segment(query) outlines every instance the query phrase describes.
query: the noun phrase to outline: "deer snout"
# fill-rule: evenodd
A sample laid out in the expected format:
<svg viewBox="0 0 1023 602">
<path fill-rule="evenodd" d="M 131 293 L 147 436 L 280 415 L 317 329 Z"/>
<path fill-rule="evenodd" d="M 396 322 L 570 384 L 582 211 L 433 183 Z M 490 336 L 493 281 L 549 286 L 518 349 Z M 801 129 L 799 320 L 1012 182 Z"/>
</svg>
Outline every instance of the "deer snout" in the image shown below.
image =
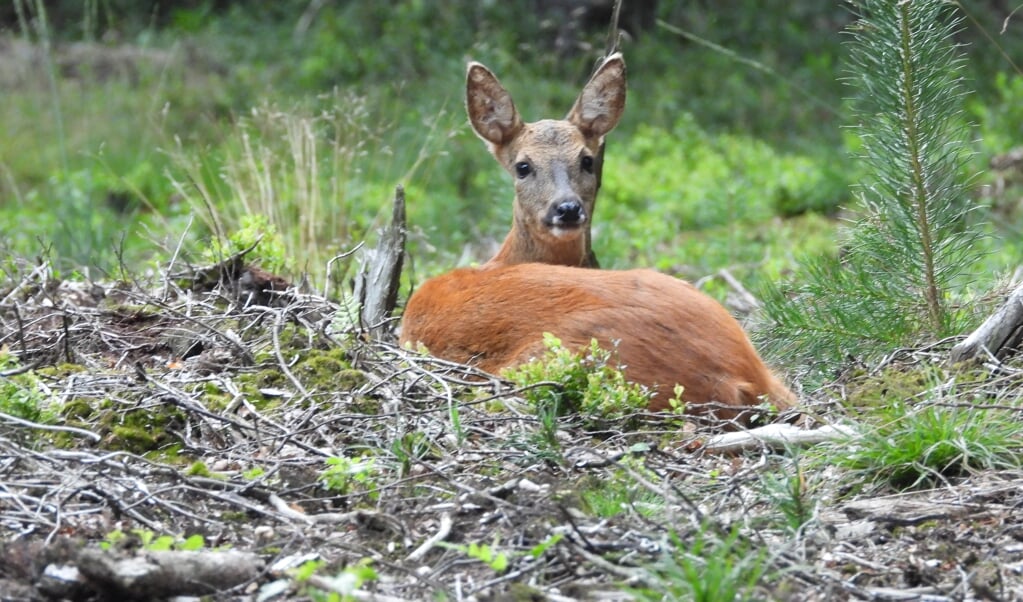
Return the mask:
<svg viewBox="0 0 1023 602">
<path fill-rule="evenodd" d="M 567 199 L 555 203 L 548 213 L 548 219 L 546 220 L 550 226 L 557 227 L 576 227 L 585 223 L 587 216 L 580 199 Z"/>
</svg>

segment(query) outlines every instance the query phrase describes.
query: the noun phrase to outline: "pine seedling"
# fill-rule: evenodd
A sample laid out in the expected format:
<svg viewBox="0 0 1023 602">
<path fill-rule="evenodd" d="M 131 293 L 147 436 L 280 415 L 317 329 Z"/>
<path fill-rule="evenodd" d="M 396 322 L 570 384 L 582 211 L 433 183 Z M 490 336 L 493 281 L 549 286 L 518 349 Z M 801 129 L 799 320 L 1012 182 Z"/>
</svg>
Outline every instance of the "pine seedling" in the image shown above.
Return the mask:
<svg viewBox="0 0 1023 602">
<path fill-rule="evenodd" d="M 832 366 L 848 355 L 869 355 L 928 337 L 938 337 L 959 332 L 971 316 L 956 306 L 955 294 L 977 262 L 979 232 L 969 222 L 968 178 L 964 177 L 969 155 L 962 105 L 965 89 L 959 74 L 963 63 L 952 38 L 959 22 L 951 5 L 941 0 L 915 0 L 911 2 L 864 0 L 856 4 L 861 17 L 852 27 L 850 83 L 856 92 L 855 113 L 865 174 L 857 189 L 862 208 L 850 231 L 846 252 L 840 257 L 815 258 L 804 263 L 804 276 L 798 284 L 766 290 L 765 305 L 770 322 L 763 341 L 770 353 L 805 359 L 814 358 Z"/>
</svg>

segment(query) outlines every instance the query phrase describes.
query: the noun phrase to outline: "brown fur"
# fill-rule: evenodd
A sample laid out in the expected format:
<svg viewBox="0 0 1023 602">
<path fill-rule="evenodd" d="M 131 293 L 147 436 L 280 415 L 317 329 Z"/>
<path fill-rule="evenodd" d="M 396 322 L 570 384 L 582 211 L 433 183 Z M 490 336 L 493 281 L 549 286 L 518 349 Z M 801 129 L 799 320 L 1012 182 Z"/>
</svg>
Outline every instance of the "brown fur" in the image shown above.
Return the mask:
<svg viewBox="0 0 1023 602">
<path fill-rule="evenodd" d="M 515 197 L 512 228 L 498 253 L 487 264 L 491 266 L 534 262 L 561 265 L 595 267 L 596 261 L 592 253 L 590 227 L 599 184 L 601 149 L 606 134 L 614 128 L 624 111 L 626 88 L 624 59 L 615 53 L 604 61 L 587 84 L 564 120 L 543 120 L 529 124 L 522 120 L 509 94 L 491 72 L 479 63 L 469 63 L 466 81 L 466 107 L 471 125 L 495 158 L 515 180 Z M 575 202 L 581 206 L 581 218 L 568 224 L 551 223 L 556 206 L 566 202 Z M 516 166 L 521 163 L 529 164 L 530 174 L 520 177 Z M 584 168 L 584 161 L 593 161 L 589 169 Z"/>
<path fill-rule="evenodd" d="M 739 408 L 756 405 L 765 398 L 781 410 L 790 407 L 795 397 L 765 366 L 737 321 L 718 303 L 686 282 L 650 270 L 602 271 L 550 265 L 522 264 L 460 269 L 424 282 L 405 306 L 401 343 L 423 343 L 435 357 L 473 364 L 492 374 L 544 355 L 543 332 L 553 333 L 570 349 L 583 349 L 593 337 L 606 349 L 616 348 L 618 362 L 628 379 L 656 390 L 649 407 L 655 412 L 666 408 L 676 384 L 684 386 L 683 398 L 692 413 L 714 413 L 718 418 L 747 420 Z M 713 401 L 736 409 L 712 409 Z"/>
</svg>

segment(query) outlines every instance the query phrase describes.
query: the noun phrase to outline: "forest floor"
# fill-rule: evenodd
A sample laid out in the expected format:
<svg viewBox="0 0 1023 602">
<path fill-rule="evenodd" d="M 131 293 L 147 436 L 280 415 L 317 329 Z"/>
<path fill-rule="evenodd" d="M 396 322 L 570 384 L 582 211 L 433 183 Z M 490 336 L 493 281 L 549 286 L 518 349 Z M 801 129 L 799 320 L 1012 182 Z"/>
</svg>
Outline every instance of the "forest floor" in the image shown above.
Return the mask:
<svg viewBox="0 0 1023 602">
<path fill-rule="evenodd" d="M 543 425 L 507 382 L 359 336 L 343 306 L 290 288 L 268 295 L 251 292 L 265 287 L 264 274 L 235 265 L 233 269 L 155 275 L 151 280 L 105 284 L 53 280 L 45 268 L 29 269 L 0 289 L 0 345 L 3 394 L 37 415 L 0 415 L 0 600 L 62 600 L 151 599 L 205 595 L 217 600 L 324 599 L 328 591 L 356 600 L 631 600 L 645 588 L 657 599 L 688 599 L 699 582 L 709 589 L 737 582 L 753 600 L 1021 600 L 1023 591 L 1023 471 L 983 471 L 944 480 L 939 487 L 895 494 L 850 488 L 848 472 L 834 466 L 801 466 L 798 453 L 756 444 L 732 455 L 707 451 L 708 431 L 682 426 L 678 418 L 642 417 L 640 429 L 593 431 L 566 417 L 546 441 Z M 855 422 L 835 408 L 837 387 L 802 394 L 813 421 Z M 933 361 L 931 350 L 902 352 L 904 361 Z"/>
</svg>

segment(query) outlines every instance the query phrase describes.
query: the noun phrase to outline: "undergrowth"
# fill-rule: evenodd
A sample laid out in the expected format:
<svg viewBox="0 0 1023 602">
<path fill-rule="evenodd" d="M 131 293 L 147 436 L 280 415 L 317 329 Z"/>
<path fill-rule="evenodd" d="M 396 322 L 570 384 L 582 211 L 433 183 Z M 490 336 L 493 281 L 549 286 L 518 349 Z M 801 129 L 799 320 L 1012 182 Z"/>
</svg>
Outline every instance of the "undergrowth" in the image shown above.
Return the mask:
<svg viewBox="0 0 1023 602">
<path fill-rule="evenodd" d="M 505 371 L 504 376 L 520 387 L 525 387 L 539 383 L 549 383 L 549 385 L 529 387 L 522 395 L 538 414 L 554 417 L 576 414 L 593 426 L 605 421 L 628 419 L 645 410 L 649 402 L 649 394 L 639 385 L 629 382 L 615 366 L 615 351 L 601 348 L 596 340 L 592 340 L 590 346 L 581 353 L 564 347 L 559 339 L 549 333 L 544 333 L 544 340 L 547 351 L 543 357 Z"/>
</svg>

